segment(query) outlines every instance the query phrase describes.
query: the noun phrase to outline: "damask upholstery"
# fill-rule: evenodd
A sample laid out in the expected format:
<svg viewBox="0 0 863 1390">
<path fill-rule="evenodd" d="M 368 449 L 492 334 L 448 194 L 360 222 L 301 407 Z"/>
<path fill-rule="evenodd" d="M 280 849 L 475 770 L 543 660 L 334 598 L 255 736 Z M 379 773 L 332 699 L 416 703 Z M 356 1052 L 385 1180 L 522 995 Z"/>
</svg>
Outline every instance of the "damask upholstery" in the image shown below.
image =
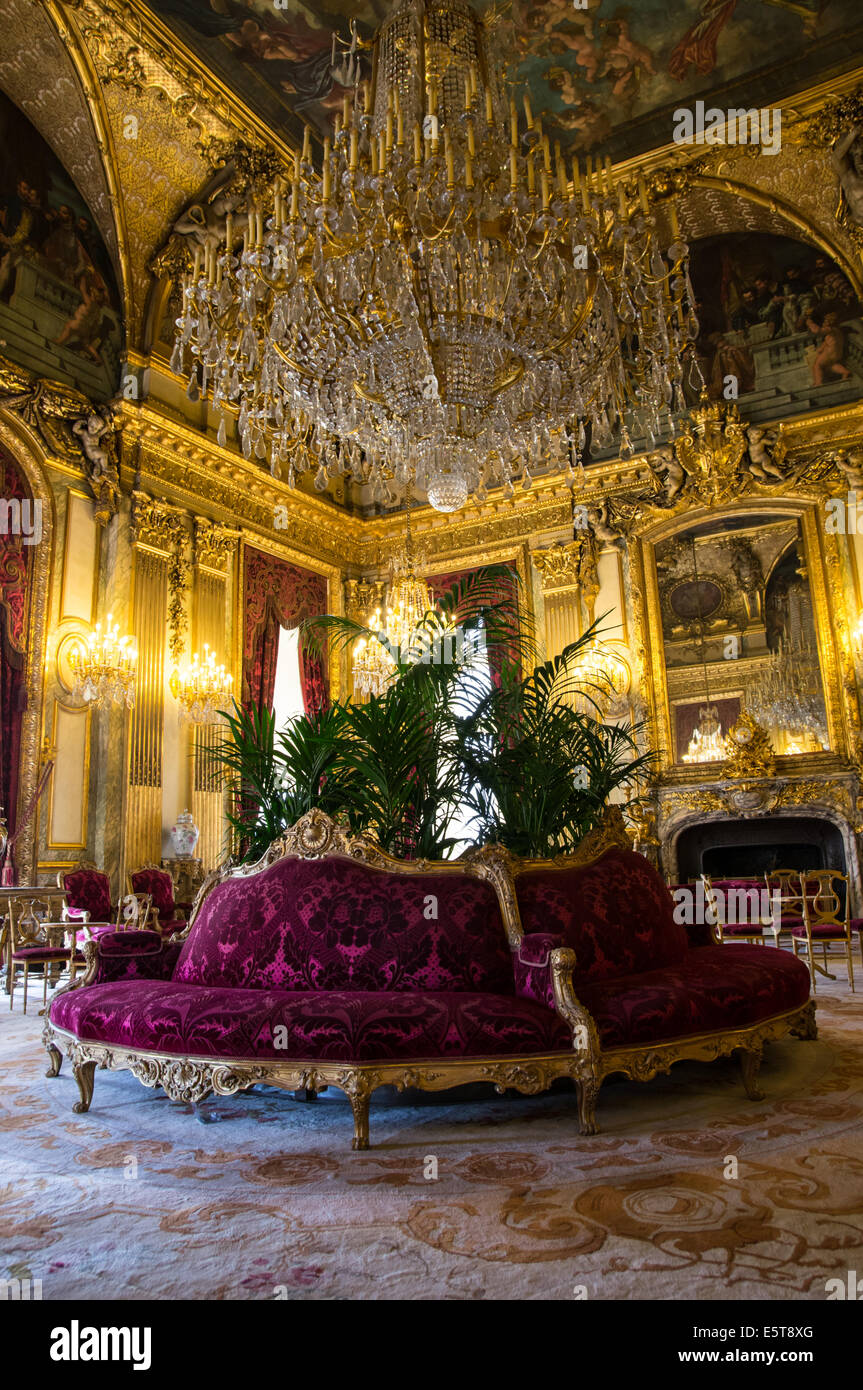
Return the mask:
<svg viewBox="0 0 863 1390">
<path fill-rule="evenodd" d="M 91 923 L 112 923 L 114 915 L 111 901 L 110 882 L 108 875 L 92 869 L 79 869 L 63 874 L 63 883 L 67 896 L 67 902 L 70 907 L 89 912 Z"/>
<path fill-rule="evenodd" d="M 254 879 L 231 878 L 212 889 L 202 905 L 182 952 L 175 974 L 177 983 L 280 990 L 437 991 L 514 995 L 513 971 L 496 895 L 491 885 L 465 875 L 397 875 L 346 859 L 307 860 L 283 858 Z"/>
<path fill-rule="evenodd" d="M 534 933 L 529 936 L 524 936 L 513 958 L 516 993 L 522 998 L 530 999 L 554 1010 L 555 1005 L 550 964 L 550 958 L 552 950 L 565 944 L 563 938 L 550 933 Z"/>
<path fill-rule="evenodd" d="M 693 1035 L 745 1027 L 803 1006 L 810 995 L 809 969 L 789 953 L 755 946 L 727 945 L 700 948 L 675 964 L 659 970 L 586 983 L 578 989 L 578 998 L 594 1018 L 603 1049 L 659 1042 Z"/>
<path fill-rule="evenodd" d="M 674 921 L 673 899 L 663 880 L 642 855 L 616 847 L 587 867 L 531 869 L 516 876 L 516 890 L 522 925 L 526 935 L 550 931 L 575 950 L 577 959 L 575 979 L 603 980 L 656 968 L 677 961 L 688 949 L 686 927 Z"/>
<path fill-rule="evenodd" d="M 205 988 L 168 981 L 125 981 L 69 992 L 54 1001 L 51 1021 L 80 1038 L 149 1051 L 191 1055 L 346 1062 L 540 1054 L 571 1048 L 571 1033 L 564 1020 L 539 1005 L 498 994 L 430 991 L 414 992 L 335 990 L 324 993 L 255 988 Z"/>
</svg>

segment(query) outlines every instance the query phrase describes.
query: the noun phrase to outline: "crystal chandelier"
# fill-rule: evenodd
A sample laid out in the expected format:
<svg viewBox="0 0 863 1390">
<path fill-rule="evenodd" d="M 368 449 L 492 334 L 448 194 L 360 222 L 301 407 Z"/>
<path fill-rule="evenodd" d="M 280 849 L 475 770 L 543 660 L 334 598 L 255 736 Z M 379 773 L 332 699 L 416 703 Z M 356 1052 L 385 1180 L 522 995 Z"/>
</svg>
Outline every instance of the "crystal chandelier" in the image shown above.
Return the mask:
<svg viewBox="0 0 863 1390">
<path fill-rule="evenodd" d="M 82 641 L 71 647 L 69 663 L 75 679 L 74 694 L 85 701 L 100 705 L 112 702 L 132 708 L 135 702 L 135 685 L 138 654 L 131 636 L 119 636 L 119 626 L 112 623 L 112 616 L 109 612 L 104 634 L 99 623 L 86 640 L 86 646 Z"/>
<path fill-rule="evenodd" d="M 722 733 L 718 710 L 715 705 L 709 703 L 700 708 L 698 723 L 693 731 L 687 750 L 681 758 L 684 763 L 702 763 L 724 761 L 728 755 L 727 742 Z"/>
<path fill-rule="evenodd" d="M 263 460 L 290 484 L 309 469 L 320 491 L 334 475 L 348 475 L 368 487 L 377 505 L 404 500 L 419 486 L 439 511 L 456 511 L 472 493 L 480 501 L 492 485 L 528 487 L 537 468 L 562 465 L 571 474 L 571 448 L 586 443 L 586 423 L 600 447 L 611 443 L 614 424 L 621 423 L 621 456 L 633 454 L 628 428 L 658 435 L 667 411 L 683 409 L 683 374 L 697 330 L 684 246 L 672 211 L 673 245 L 660 247 L 644 181 L 615 181 L 610 161 L 567 161 L 534 118 L 527 95 L 520 110 L 503 90 L 490 55 L 487 25 L 464 0 L 402 0 L 374 38 L 374 79 L 346 97 L 332 138 L 325 139 L 320 173 L 312 166 L 310 130 L 286 178 L 254 181 L 237 198 L 245 214 L 228 215 L 221 244 L 209 247 L 186 278 L 172 367 L 190 375 L 190 393 L 211 391 L 214 409 L 236 408 L 243 454 Z"/>
<path fill-rule="evenodd" d="M 627 697 L 631 683 L 631 673 L 627 662 L 614 650 L 598 642 L 592 642 L 571 669 L 567 683 L 574 679 L 579 687 L 585 687 L 575 695 L 575 704 L 589 714 L 597 714 L 597 709 L 602 717 L 618 717 L 626 711 Z"/>
<path fill-rule="evenodd" d="M 402 660 L 423 660 L 424 646 L 417 638 L 417 631 L 424 616 L 434 606 L 428 583 L 416 574 L 412 535 L 408 513 L 404 558 L 396 563 L 384 620 L 380 608 L 375 610 L 370 626 L 380 637 L 359 638 L 353 653 L 353 673 L 355 690 L 361 694 L 381 695 L 395 677 L 397 668 L 393 653 L 397 653 Z"/>
<path fill-rule="evenodd" d="M 390 653 L 377 636 L 366 638 L 359 638 L 354 647 L 352 665 L 354 689 L 359 696 L 377 696 L 383 694 L 394 678 L 396 671 L 396 665 Z M 374 613 L 369 624 L 372 630 L 384 635 L 384 630 L 380 607 Z"/>
<path fill-rule="evenodd" d="M 827 746 L 828 738 L 818 656 L 804 632 L 781 636 L 761 675 L 747 696 L 747 704 L 758 720 L 768 728 L 804 738 L 808 735 L 823 747 Z"/>
<path fill-rule="evenodd" d="M 205 643 L 203 663 L 196 652 L 185 669 L 173 671 L 169 683 L 171 693 L 180 705 L 183 716 L 194 724 L 209 724 L 217 722 L 218 713 L 228 705 L 232 697 L 232 677 L 223 665 L 217 665 L 214 652 Z"/>
</svg>

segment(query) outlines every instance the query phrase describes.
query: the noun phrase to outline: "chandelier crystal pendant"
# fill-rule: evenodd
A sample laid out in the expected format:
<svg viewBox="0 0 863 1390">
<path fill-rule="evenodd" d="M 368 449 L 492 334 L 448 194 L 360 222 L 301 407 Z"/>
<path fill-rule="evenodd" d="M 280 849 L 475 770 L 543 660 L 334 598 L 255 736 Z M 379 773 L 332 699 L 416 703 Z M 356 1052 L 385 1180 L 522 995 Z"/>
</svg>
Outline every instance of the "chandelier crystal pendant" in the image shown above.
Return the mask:
<svg viewBox="0 0 863 1390">
<path fill-rule="evenodd" d="M 135 687 L 138 654 L 131 636 L 120 636 L 118 625 L 113 623 L 110 612 L 107 617 L 105 633 L 99 623 L 85 642 L 72 646 L 69 656 L 69 663 L 75 679 L 73 694 L 87 702 L 102 705 L 113 702 L 131 709 L 135 703 Z"/>
<path fill-rule="evenodd" d="M 222 245 L 209 247 L 186 278 L 172 366 L 190 375 L 190 392 L 211 392 L 215 410 L 236 409 L 243 454 L 264 461 L 291 485 L 308 469 L 320 491 L 334 475 L 347 475 L 369 488 L 375 504 L 394 504 L 421 488 L 438 511 L 456 511 L 470 495 L 481 501 L 493 485 L 529 487 L 535 470 L 557 466 L 572 471 L 571 448 L 585 444 L 587 423 L 599 447 L 611 444 L 614 424 L 621 423 L 621 453 L 630 456 L 629 427 L 658 436 L 669 411 L 684 409 L 683 377 L 697 330 L 686 255 L 672 210 L 673 246 L 661 247 L 643 180 L 615 181 L 610 162 L 567 160 L 534 118 L 527 95 L 519 107 L 505 94 L 490 55 L 487 25 L 464 0 L 406 0 L 383 25 L 374 40 L 374 79 L 346 97 L 332 138 L 325 139 L 320 172 L 312 165 L 310 131 L 285 178 L 237 191 L 237 213 L 226 220 Z"/>
<path fill-rule="evenodd" d="M 191 723 L 202 725 L 217 723 L 219 713 L 231 702 L 233 678 L 222 664 L 217 665 L 214 652 L 205 643 L 203 662 L 196 652 L 187 666 L 172 673 L 169 685 L 172 694 L 181 707 L 181 715 Z"/>
</svg>

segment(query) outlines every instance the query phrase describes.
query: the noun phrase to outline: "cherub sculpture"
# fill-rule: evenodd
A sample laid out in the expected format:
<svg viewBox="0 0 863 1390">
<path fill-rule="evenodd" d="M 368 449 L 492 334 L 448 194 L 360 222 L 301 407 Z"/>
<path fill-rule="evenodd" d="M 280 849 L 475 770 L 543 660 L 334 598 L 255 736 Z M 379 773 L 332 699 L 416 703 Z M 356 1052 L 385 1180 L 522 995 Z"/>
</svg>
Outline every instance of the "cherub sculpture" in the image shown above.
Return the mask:
<svg viewBox="0 0 863 1390">
<path fill-rule="evenodd" d="M 683 488 L 686 480 L 686 473 L 670 446 L 666 445 L 660 447 L 648 456 L 647 462 L 660 488 L 662 499 L 660 505 L 672 506 Z"/>
<path fill-rule="evenodd" d="M 115 419 L 113 408 L 109 405 L 92 411 L 72 423 L 72 431 L 79 440 L 84 458 L 84 470 L 95 499 L 95 518 L 100 525 L 105 525 L 118 512 L 120 491 L 114 439 Z"/>
<path fill-rule="evenodd" d="M 745 466 L 750 475 L 759 482 L 774 485 L 785 480 L 785 476 L 776 458 L 775 452 L 779 437 L 779 432 L 750 424 L 747 428 L 748 453 Z"/>
</svg>

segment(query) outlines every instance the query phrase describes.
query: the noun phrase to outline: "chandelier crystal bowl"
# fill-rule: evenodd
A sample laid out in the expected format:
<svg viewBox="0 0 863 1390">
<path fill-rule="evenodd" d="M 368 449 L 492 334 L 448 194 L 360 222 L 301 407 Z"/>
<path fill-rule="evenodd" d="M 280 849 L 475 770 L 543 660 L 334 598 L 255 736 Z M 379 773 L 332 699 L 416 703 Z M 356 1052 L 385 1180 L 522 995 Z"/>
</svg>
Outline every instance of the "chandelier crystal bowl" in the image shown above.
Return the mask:
<svg viewBox="0 0 863 1390">
<path fill-rule="evenodd" d="M 410 0 L 399 5 L 374 38 L 373 80 L 346 97 L 333 139 L 325 139 L 320 170 L 312 164 L 310 133 L 285 178 L 249 184 L 226 219 L 221 245 L 210 244 L 185 279 L 173 367 L 191 373 L 190 390 L 211 393 L 215 410 L 236 409 L 243 454 L 266 461 L 291 484 L 309 468 L 320 491 L 339 473 L 368 486 L 375 504 L 394 504 L 420 488 L 441 511 L 456 511 L 472 493 L 480 501 L 492 485 L 530 484 L 533 471 L 555 465 L 571 469 L 573 447 L 585 444 L 587 423 L 600 444 L 610 444 L 616 421 L 657 435 L 668 410 L 683 408 L 683 373 L 697 330 L 684 243 L 661 248 L 644 183 L 615 180 L 610 162 L 567 160 L 534 118 L 527 96 L 517 107 L 494 71 L 486 23 L 462 0 Z M 623 424 L 623 450 L 632 452 Z"/>
</svg>

